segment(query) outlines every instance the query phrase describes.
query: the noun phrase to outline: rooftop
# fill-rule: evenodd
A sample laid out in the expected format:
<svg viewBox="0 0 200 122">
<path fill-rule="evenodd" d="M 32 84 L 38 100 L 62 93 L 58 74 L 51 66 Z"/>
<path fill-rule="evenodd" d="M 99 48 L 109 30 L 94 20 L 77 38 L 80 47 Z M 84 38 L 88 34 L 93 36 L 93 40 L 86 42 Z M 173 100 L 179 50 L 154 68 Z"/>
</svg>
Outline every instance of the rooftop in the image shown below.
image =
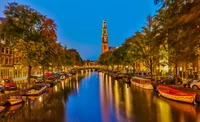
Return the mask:
<svg viewBox="0 0 200 122">
<path fill-rule="evenodd" d="M 2 17 L 1 18 L 0 16 L 0 21 L 2 21 L 6 19 Z"/>
</svg>

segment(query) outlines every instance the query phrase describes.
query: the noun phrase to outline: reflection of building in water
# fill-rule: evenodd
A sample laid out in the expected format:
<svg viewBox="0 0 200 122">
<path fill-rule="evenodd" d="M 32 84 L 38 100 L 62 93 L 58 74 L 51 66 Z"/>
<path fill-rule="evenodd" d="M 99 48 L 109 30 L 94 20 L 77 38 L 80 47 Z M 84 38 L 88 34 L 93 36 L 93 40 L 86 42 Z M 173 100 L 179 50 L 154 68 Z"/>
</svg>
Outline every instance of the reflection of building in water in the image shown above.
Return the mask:
<svg viewBox="0 0 200 122">
<path fill-rule="evenodd" d="M 105 82 L 106 84 L 106 79 L 104 82 L 104 78 L 107 78 L 105 77 L 107 76 L 104 77 L 104 74 L 103 73 L 99 73 L 99 85 L 100 89 L 99 87 L 100 91 L 100 100 L 101 110 L 102 114 L 101 112 L 102 116 L 102 121 L 105 122 L 109 122 L 109 114 L 108 103 L 106 91 L 107 90 L 106 87 Z"/>
<path fill-rule="evenodd" d="M 76 86 L 77 94 L 79 91 L 79 87 L 78 76 L 76 82 L 75 80 Z"/>
<path fill-rule="evenodd" d="M 110 105 L 111 106 L 113 106 L 113 94 L 112 90 L 113 92 L 112 83 L 112 78 L 113 77 L 109 76 L 109 82 L 108 80 L 109 84 L 109 97 L 110 101 L 109 99 Z"/>
<path fill-rule="evenodd" d="M 58 88 L 56 84 L 54 87 L 55 88 L 55 92 L 59 91 L 58 90 Z"/>
<path fill-rule="evenodd" d="M 64 81 L 61 82 L 62 88 L 64 91 Z"/>
<path fill-rule="evenodd" d="M 156 100 L 156 104 L 158 109 L 157 118 L 158 121 L 161 122 L 161 121 L 164 122 L 172 122 L 171 108 L 169 104 L 168 104 L 162 100 L 161 99 L 157 99 L 155 98 L 158 96 L 154 96 L 154 97 Z"/>
<path fill-rule="evenodd" d="M 85 78 L 89 79 L 91 75 L 91 70 L 90 72 L 87 68 L 85 74 L 86 77 Z"/>
<path fill-rule="evenodd" d="M 116 79 L 114 82 L 114 97 L 115 105 L 114 106 L 116 110 L 116 114 L 117 120 L 121 121 L 120 112 L 120 94 L 119 83 Z"/>
<path fill-rule="evenodd" d="M 123 115 L 120 114 L 122 114 L 121 111 L 122 104 L 124 104 L 124 100 L 120 98 L 124 97 L 122 95 L 122 90 L 128 90 L 123 94 L 127 94 L 125 96 L 126 101 L 125 106 L 126 110 L 127 108 L 126 114 L 127 116 L 131 116 L 131 113 L 132 109 L 130 105 L 131 105 L 131 99 L 128 97 L 131 97 L 130 92 L 132 92 L 128 89 L 125 89 L 121 88 L 119 82 L 116 80 L 113 81 L 111 77 L 107 75 L 101 75 L 104 73 L 99 73 L 99 77 L 100 81 L 99 80 L 100 93 L 101 107 L 102 117 L 102 121 L 108 122 L 111 121 L 111 115 L 108 114 L 110 114 L 110 110 L 113 110 L 114 108 L 114 113 L 112 114 L 116 114 L 113 116 L 116 116 L 116 120 L 120 122 L 124 122 L 126 121 Z"/>
<path fill-rule="evenodd" d="M 132 89 L 128 88 L 128 84 L 124 84 L 124 92 L 125 102 L 124 100 L 125 106 L 125 111 L 128 118 L 132 117 L 132 104 L 131 106 L 132 102 L 131 104 L 132 99 L 132 95 L 131 90 Z"/>
<path fill-rule="evenodd" d="M 81 70 L 81 75 L 85 74 L 84 73 L 84 70 Z"/>
<path fill-rule="evenodd" d="M 186 122 L 188 118 L 188 116 L 191 116 L 193 118 L 200 118 L 198 117 L 197 116 L 196 106 L 192 105 L 193 104 L 188 104 L 175 101 L 163 98 L 164 97 L 158 98 L 159 99 L 159 103 L 160 101 L 165 102 L 165 103 L 170 105 L 170 109 L 174 112 L 174 111 L 177 112 L 176 117 L 176 119 L 181 121 L 182 122 Z"/>
<path fill-rule="evenodd" d="M 89 71 L 89 76 L 91 76 L 91 71 Z"/>
</svg>

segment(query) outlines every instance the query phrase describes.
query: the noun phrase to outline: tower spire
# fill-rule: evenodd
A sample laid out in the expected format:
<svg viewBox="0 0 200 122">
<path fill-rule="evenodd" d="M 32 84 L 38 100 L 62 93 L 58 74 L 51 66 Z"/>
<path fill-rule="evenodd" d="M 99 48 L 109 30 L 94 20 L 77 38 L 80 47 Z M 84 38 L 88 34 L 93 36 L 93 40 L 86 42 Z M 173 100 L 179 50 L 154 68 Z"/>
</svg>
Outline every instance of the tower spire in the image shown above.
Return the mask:
<svg viewBox="0 0 200 122">
<path fill-rule="evenodd" d="M 103 20 L 102 27 L 102 53 L 104 53 L 108 51 L 108 36 L 106 24 L 106 20 Z"/>
</svg>

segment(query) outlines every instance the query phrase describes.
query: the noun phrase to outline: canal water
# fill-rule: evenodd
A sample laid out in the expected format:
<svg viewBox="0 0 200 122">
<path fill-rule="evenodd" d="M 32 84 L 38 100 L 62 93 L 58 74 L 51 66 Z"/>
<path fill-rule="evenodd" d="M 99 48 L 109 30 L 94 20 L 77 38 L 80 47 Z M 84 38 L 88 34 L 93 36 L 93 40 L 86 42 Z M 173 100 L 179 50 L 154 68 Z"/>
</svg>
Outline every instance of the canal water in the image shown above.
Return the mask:
<svg viewBox="0 0 200 122">
<path fill-rule="evenodd" d="M 25 101 L 24 103 L 9 107 L 5 112 L 1 114 L 0 122 L 200 122 L 200 107 L 194 105 L 182 103 L 177 102 L 169 100 L 157 95 L 156 91 L 150 90 L 146 90 L 136 87 L 131 84 L 126 84 L 121 81 L 114 80 L 109 76 L 102 73 L 94 72 L 90 72 L 86 71 L 88 72 L 83 72 L 78 75 L 64 81 L 49 89 L 48 93 L 45 93 L 39 96 L 31 97 L 22 97 Z"/>
</svg>

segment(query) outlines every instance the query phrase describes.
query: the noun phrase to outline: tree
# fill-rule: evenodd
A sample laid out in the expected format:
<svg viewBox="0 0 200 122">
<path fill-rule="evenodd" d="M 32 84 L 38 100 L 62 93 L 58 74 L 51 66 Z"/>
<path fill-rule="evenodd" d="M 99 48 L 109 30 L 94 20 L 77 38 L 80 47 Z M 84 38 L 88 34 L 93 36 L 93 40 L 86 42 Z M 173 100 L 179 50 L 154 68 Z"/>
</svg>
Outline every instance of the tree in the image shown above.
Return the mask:
<svg viewBox="0 0 200 122">
<path fill-rule="evenodd" d="M 3 25 L 2 29 L 1 34 L 7 40 L 4 40 L 8 43 L 12 43 L 13 44 L 15 49 L 17 50 L 15 55 L 19 55 L 16 53 L 20 53 L 23 57 L 24 62 L 27 62 L 24 64 L 27 64 L 29 68 L 28 71 L 28 81 L 30 81 L 31 70 L 32 66 L 39 64 L 43 64 L 44 62 L 44 55 L 46 51 L 46 45 L 49 52 L 49 46 L 47 46 L 47 44 L 51 46 L 52 47 L 57 38 L 55 31 L 55 27 L 56 27 L 53 21 L 52 20 L 47 18 L 28 6 L 24 5 L 19 5 L 15 2 L 11 2 L 13 3 L 8 3 L 8 4 L 5 8 L 4 13 L 6 16 L 6 21 Z M 47 43 L 45 43 L 49 41 L 51 42 Z M 38 54 L 39 51 L 39 56 Z M 40 59 L 42 60 L 37 60 Z"/>
<path fill-rule="evenodd" d="M 113 65 L 113 52 L 112 51 L 108 51 L 104 53 L 100 55 L 100 56 L 97 61 L 98 64 L 103 65 L 110 66 L 108 65 Z"/>
<path fill-rule="evenodd" d="M 196 16 L 195 17 L 194 10 L 196 13 L 200 9 L 199 4 L 200 2 L 193 1 L 189 1 L 177 0 L 176 1 L 170 0 L 155 0 L 156 5 L 157 3 L 161 4 L 161 7 L 156 17 L 159 20 L 160 24 L 160 36 L 157 38 L 160 38 L 160 44 L 167 50 L 168 54 L 168 59 L 175 67 L 175 71 L 176 79 L 179 79 L 178 78 L 177 68 L 180 63 L 184 61 L 185 62 L 189 62 L 195 58 L 194 53 L 195 55 L 195 48 L 197 44 L 198 46 L 199 40 L 199 35 L 198 22 L 196 22 L 200 19 Z M 176 81 L 177 84 L 177 80 Z"/>
<path fill-rule="evenodd" d="M 84 65 L 84 63 L 79 53 L 74 49 L 70 49 L 67 51 L 69 51 L 74 63 L 74 65 L 76 65 L 80 66 Z"/>
</svg>

